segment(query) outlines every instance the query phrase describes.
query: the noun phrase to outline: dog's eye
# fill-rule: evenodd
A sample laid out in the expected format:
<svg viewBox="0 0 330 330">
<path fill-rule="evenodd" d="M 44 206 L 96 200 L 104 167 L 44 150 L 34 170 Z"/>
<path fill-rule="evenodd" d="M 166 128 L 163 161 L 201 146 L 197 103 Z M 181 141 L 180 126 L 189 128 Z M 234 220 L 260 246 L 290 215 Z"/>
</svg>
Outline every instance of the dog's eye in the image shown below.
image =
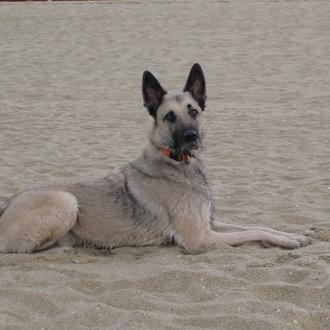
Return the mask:
<svg viewBox="0 0 330 330">
<path fill-rule="evenodd" d="M 174 123 L 176 119 L 176 116 L 173 111 L 168 112 L 165 116 L 164 119 L 165 120 L 171 123 Z"/>
<path fill-rule="evenodd" d="M 188 110 L 190 116 L 195 119 L 197 117 L 198 113 L 199 112 L 195 109 L 191 108 L 189 108 L 189 112 Z"/>
</svg>

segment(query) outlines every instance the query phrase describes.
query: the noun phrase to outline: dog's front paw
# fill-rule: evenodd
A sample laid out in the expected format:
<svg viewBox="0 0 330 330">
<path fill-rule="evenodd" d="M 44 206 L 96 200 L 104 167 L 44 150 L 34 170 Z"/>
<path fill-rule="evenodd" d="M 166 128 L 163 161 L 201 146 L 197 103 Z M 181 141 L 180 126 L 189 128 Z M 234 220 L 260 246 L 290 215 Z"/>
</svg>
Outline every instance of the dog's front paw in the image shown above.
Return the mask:
<svg viewBox="0 0 330 330">
<path fill-rule="evenodd" d="M 308 237 L 312 237 L 316 234 L 315 233 L 316 228 L 314 227 L 312 227 L 308 229 L 303 232 L 303 235 Z"/>
<path fill-rule="evenodd" d="M 286 243 L 281 246 L 288 249 L 293 249 L 300 248 L 302 245 L 302 243 L 296 239 L 289 239 L 285 242 Z"/>
<path fill-rule="evenodd" d="M 303 235 L 298 235 L 293 238 L 301 244 L 301 246 L 305 246 L 311 244 L 312 240 L 313 239 L 309 236 Z"/>
</svg>

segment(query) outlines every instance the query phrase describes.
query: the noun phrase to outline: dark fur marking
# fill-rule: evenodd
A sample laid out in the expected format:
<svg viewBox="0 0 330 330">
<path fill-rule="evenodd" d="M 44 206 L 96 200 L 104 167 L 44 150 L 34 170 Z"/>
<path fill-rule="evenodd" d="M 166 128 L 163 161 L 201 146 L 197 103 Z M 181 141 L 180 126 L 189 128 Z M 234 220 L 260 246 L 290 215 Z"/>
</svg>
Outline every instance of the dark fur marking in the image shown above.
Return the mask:
<svg viewBox="0 0 330 330">
<path fill-rule="evenodd" d="M 196 119 L 198 115 L 198 111 L 195 109 L 191 107 L 189 107 L 188 112 L 191 118 Z"/>
<path fill-rule="evenodd" d="M 207 186 L 209 185 L 208 182 L 207 178 L 204 171 L 199 167 L 197 169 L 197 173 L 199 174 L 202 179 L 203 183 Z"/>
<path fill-rule="evenodd" d="M 124 193 L 126 197 L 124 200 L 126 204 L 125 210 L 127 209 L 127 207 L 131 209 L 131 221 L 137 226 L 143 225 L 145 221 L 148 221 L 148 219 L 152 218 L 156 219 L 157 216 L 153 215 L 150 211 L 145 208 L 139 203 L 134 194 L 131 190 L 127 181 L 127 179 L 125 176 L 124 189 Z M 128 203 L 130 204 L 128 206 L 127 203 Z"/>
<path fill-rule="evenodd" d="M 185 92 L 189 92 L 192 96 L 198 103 L 201 109 L 203 110 L 205 109 L 206 93 L 206 86 L 205 79 L 201 66 L 197 63 L 195 63 L 192 67 L 191 69 L 183 91 Z"/>
<path fill-rule="evenodd" d="M 142 211 L 143 210 L 145 214 L 145 212 L 144 208 L 141 207 L 133 194 L 130 189 L 128 185 L 127 179 L 125 176 L 124 188 L 124 192 L 128 199 L 124 199 L 124 203 L 128 204 L 127 203 L 127 201 L 129 201 L 129 205 L 125 205 L 128 206 L 131 208 L 131 214 L 134 220 L 135 219 L 139 219 L 139 216 L 137 216 L 139 209 Z"/>
<path fill-rule="evenodd" d="M 147 109 L 150 115 L 155 119 L 156 119 L 156 115 L 158 107 L 159 107 L 162 102 L 163 98 L 167 93 L 167 92 L 153 75 L 153 74 L 148 71 L 143 72 L 142 83 L 142 92 L 144 101 L 144 105 Z"/>
<path fill-rule="evenodd" d="M 134 204 L 137 204 L 137 202 L 133 194 L 132 194 L 128 185 L 127 179 L 125 176 L 124 188 L 126 193 L 130 199 L 130 200 L 134 202 Z"/>
<path fill-rule="evenodd" d="M 172 110 L 168 112 L 164 117 L 164 121 L 169 121 L 167 122 L 174 123 L 176 120 L 176 116 L 175 114 Z"/>
<path fill-rule="evenodd" d="M 142 170 L 131 163 L 130 162 L 130 166 L 135 170 L 142 175 L 143 175 L 150 178 L 156 178 L 156 177 L 143 171 Z"/>
</svg>

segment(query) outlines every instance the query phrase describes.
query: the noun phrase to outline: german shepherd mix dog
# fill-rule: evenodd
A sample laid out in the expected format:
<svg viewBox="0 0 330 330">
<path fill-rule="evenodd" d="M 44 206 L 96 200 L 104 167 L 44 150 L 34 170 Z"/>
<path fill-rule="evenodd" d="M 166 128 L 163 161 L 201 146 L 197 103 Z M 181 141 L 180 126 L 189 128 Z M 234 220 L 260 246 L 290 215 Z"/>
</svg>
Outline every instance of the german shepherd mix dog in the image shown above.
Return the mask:
<svg viewBox="0 0 330 330">
<path fill-rule="evenodd" d="M 111 248 L 125 246 L 159 245 L 168 242 L 175 242 L 191 253 L 226 243 L 233 246 L 247 242 L 258 241 L 286 248 L 297 248 L 309 242 L 308 237 L 264 228 L 250 228 L 220 223 L 215 218 L 213 203 L 209 187 L 206 178 L 201 155 L 203 133 L 202 128 L 202 117 L 205 110 L 206 90 L 204 75 L 199 64 L 194 64 L 182 93 L 172 96 L 166 96 L 167 93 L 154 76 L 146 70 L 143 75 L 142 88 L 144 104 L 154 121 L 148 144 L 140 156 L 135 160 L 105 177 L 97 180 L 75 183 L 57 184 L 24 191 L 10 198 L 0 205 L 0 251 L 4 253 L 30 253 L 56 246 L 77 246 L 86 244 L 101 248 Z"/>
</svg>

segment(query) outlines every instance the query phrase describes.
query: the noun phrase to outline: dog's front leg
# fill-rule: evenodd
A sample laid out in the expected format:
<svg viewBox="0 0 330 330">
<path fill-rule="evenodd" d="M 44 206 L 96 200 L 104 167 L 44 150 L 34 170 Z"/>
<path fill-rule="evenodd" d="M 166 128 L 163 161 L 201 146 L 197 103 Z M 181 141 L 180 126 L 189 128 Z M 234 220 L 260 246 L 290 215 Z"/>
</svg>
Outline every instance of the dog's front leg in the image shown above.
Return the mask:
<svg viewBox="0 0 330 330">
<path fill-rule="evenodd" d="M 232 246 L 236 246 L 244 243 L 253 242 L 261 242 L 276 246 L 292 249 L 303 246 L 306 243 L 298 238 L 301 236 L 287 236 L 260 229 L 249 229 L 242 227 L 233 225 L 219 224 L 216 228 L 213 223 L 211 229 L 208 222 L 196 218 L 195 221 L 187 221 L 181 218 L 176 220 L 175 225 L 175 241 L 181 246 L 190 252 L 196 252 L 225 244 Z M 228 232 L 220 232 L 215 230 L 224 229 Z"/>
<path fill-rule="evenodd" d="M 280 235 L 275 234 L 261 230 L 249 230 L 237 232 L 226 233 L 222 233 L 211 230 L 209 230 L 205 236 L 209 246 L 221 244 L 225 243 L 232 246 L 236 246 L 245 243 L 259 241 L 265 242 L 273 245 L 292 249 L 300 247 L 304 244 L 296 239 Z"/>
<path fill-rule="evenodd" d="M 213 221 L 212 220 L 211 225 L 212 230 L 219 232 L 225 233 L 236 232 L 245 231 L 249 228 L 241 226 L 223 223 L 217 221 Z M 253 229 L 252 227 L 251 229 Z"/>
<path fill-rule="evenodd" d="M 198 252 L 210 248 L 227 244 L 231 246 L 236 246 L 244 243 L 253 242 L 264 242 L 276 246 L 292 249 L 300 247 L 304 244 L 295 239 L 275 234 L 260 230 L 251 230 L 236 232 L 225 233 L 217 232 L 207 228 L 196 230 L 198 228 L 189 228 L 193 230 L 177 233 L 175 237 L 176 242 L 190 252 Z"/>
<path fill-rule="evenodd" d="M 278 236 L 282 236 L 295 240 L 299 241 L 302 245 L 306 245 L 310 243 L 311 241 L 310 237 L 308 237 L 304 235 L 300 235 L 292 233 L 284 232 L 269 228 L 259 227 L 248 227 L 236 225 L 222 223 L 218 221 L 213 221 L 211 224 L 212 229 L 215 231 L 225 233 L 229 233 L 247 231 L 261 231 L 273 234 Z"/>
</svg>

